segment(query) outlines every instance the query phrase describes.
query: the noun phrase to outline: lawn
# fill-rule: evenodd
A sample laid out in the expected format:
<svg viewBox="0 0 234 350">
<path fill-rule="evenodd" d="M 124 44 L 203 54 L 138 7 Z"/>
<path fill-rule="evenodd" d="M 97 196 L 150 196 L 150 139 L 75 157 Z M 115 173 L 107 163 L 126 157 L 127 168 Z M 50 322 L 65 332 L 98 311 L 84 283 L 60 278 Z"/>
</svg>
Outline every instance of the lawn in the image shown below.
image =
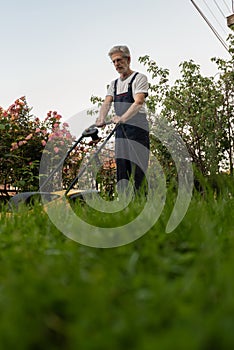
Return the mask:
<svg viewBox="0 0 234 350">
<path fill-rule="evenodd" d="M 194 194 L 188 210 L 183 220 L 173 233 L 165 234 L 165 228 L 171 209 L 170 195 L 159 219 L 149 232 L 139 239 L 125 246 L 107 249 L 84 246 L 67 238 L 54 226 L 40 205 L 36 205 L 30 213 L 25 206 L 10 218 L 6 218 L 4 212 L 1 218 L 0 239 L 0 349 L 7 350 L 51 350 L 55 349 L 78 350 L 118 350 L 123 349 L 146 350 L 158 349 L 167 350 L 175 349 L 182 350 L 222 350 L 234 348 L 234 280 L 233 276 L 234 256 L 234 230 L 233 226 L 234 208 L 233 192 L 225 191 L 219 196 Z M 77 203 L 79 213 L 87 213 L 87 208 Z M 131 214 L 129 210 L 121 215 L 126 221 L 126 216 Z M 112 217 L 109 213 L 105 222 L 110 224 Z"/>
</svg>

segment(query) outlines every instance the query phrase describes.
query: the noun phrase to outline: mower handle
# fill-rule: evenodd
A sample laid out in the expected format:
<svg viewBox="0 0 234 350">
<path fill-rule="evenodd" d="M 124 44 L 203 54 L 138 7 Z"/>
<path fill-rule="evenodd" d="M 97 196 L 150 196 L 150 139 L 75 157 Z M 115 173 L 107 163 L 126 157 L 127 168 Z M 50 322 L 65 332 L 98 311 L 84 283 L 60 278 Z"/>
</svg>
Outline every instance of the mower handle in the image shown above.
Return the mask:
<svg viewBox="0 0 234 350">
<path fill-rule="evenodd" d="M 87 129 L 84 130 L 86 130 L 91 129 L 97 127 L 102 127 L 106 125 L 109 125 L 113 123 L 112 121 L 107 121 L 102 124 L 104 125 L 98 126 L 95 124 L 90 125 Z"/>
</svg>

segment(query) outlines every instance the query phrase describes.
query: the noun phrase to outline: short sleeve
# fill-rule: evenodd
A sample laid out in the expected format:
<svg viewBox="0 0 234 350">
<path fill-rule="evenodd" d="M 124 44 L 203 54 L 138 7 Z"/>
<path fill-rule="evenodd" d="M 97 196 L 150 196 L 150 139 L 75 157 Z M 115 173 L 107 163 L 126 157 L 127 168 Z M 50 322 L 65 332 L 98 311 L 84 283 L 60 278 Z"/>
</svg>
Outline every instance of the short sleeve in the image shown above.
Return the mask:
<svg viewBox="0 0 234 350">
<path fill-rule="evenodd" d="M 145 93 L 147 97 L 148 95 L 148 90 L 149 86 L 147 76 L 141 73 L 139 73 L 136 77 L 135 81 L 133 83 L 133 93 L 134 95 L 138 93 Z"/>
<path fill-rule="evenodd" d="M 110 96 L 114 97 L 114 81 L 112 81 L 108 87 L 107 90 L 106 96 Z"/>
</svg>

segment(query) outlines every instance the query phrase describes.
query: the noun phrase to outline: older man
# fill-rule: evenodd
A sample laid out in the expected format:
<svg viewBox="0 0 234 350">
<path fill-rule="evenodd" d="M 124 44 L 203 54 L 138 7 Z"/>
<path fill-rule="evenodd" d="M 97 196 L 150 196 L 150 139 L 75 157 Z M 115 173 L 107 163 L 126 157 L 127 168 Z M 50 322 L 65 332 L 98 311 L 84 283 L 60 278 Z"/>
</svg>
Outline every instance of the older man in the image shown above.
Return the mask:
<svg viewBox="0 0 234 350">
<path fill-rule="evenodd" d="M 143 74 L 135 71 L 130 68 L 131 59 L 130 52 L 127 46 L 115 46 L 109 51 L 109 55 L 120 77 L 110 83 L 104 102 L 101 107 L 99 115 L 96 121 L 96 126 L 101 126 L 105 124 L 105 119 L 110 109 L 112 102 L 114 102 L 115 115 L 111 120 L 117 124 L 115 146 L 117 170 L 117 182 L 119 191 L 125 189 L 130 178 L 132 178 L 135 190 L 139 190 L 143 182 L 148 165 L 149 153 L 149 134 L 148 123 L 146 118 L 145 99 L 148 94 L 148 84 L 147 77 Z"/>
</svg>

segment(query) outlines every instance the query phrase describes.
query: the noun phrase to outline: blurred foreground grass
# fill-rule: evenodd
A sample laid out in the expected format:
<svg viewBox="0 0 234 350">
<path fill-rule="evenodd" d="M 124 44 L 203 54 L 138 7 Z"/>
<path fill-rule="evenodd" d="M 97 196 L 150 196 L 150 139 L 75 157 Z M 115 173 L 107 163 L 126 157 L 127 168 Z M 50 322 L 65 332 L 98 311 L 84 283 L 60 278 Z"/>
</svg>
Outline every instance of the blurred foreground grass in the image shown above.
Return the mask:
<svg viewBox="0 0 234 350">
<path fill-rule="evenodd" d="M 27 208 L 21 208 L 21 212 L 7 219 L 4 214 L 1 218 L 0 239 L 0 349 L 35 350 L 72 349 L 93 350 L 118 349 L 161 350 L 182 349 L 217 350 L 234 348 L 234 280 L 233 276 L 234 256 L 234 198 L 227 193 L 217 198 L 194 195 L 188 211 L 182 222 L 173 233 L 166 234 L 165 229 L 171 207 L 169 198 L 160 219 L 148 233 L 133 243 L 118 248 L 100 249 L 83 246 L 67 238 L 55 228 L 40 206 L 36 205 L 33 211 L 28 212 Z M 110 214 L 106 221 L 106 225 L 111 224 L 113 219 Z M 132 217 L 132 212 L 128 211 L 122 220 L 126 221 L 126 216 Z M 87 213 L 82 206 L 83 214 Z"/>
</svg>

